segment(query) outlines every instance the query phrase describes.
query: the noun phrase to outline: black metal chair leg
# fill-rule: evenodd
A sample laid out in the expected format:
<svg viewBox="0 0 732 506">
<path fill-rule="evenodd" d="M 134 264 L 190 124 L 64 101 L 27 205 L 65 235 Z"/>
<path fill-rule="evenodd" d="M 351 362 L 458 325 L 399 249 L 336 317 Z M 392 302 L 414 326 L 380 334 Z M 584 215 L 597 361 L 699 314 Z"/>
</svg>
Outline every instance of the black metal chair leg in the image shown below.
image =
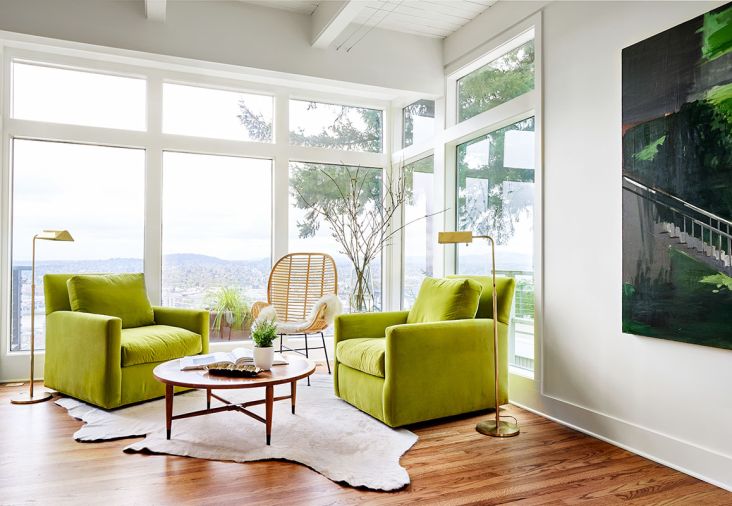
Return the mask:
<svg viewBox="0 0 732 506">
<path fill-rule="evenodd" d="M 305 354 L 306 358 L 309 358 L 308 352 L 309 354 L 308 345 L 308 334 L 306 333 L 302 335 L 304 335 L 305 343 Z M 309 387 L 310 385 L 310 378 L 308 375 L 307 379 L 307 383 Z"/>
<path fill-rule="evenodd" d="M 332 374 L 331 369 L 329 362 L 326 345 L 324 340 L 324 336 L 323 332 L 320 332 L 322 342 L 323 346 L 323 349 L 325 356 L 326 363 L 329 374 Z"/>
</svg>

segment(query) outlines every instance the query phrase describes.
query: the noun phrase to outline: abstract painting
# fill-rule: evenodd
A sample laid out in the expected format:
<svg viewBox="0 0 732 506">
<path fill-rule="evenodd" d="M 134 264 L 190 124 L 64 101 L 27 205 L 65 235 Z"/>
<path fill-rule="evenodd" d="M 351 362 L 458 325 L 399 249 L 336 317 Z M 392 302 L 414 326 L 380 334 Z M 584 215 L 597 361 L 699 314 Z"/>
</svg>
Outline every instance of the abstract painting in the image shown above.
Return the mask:
<svg viewBox="0 0 732 506">
<path fill-rule="evenodd" d="M 626 48 L 622 52 L 623 239 L 622 332 L 721 348 L 732 349 L 732 4 L 728 4 Z"/>
</svg>

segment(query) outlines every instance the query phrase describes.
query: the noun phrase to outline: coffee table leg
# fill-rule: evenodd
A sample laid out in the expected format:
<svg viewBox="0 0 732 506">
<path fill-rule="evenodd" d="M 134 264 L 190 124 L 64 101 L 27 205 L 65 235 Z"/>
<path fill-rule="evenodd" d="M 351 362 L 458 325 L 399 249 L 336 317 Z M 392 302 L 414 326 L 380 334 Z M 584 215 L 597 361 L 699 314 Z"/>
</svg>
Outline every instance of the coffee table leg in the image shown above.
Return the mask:
<svg viewBox="0 0 732 506">
<path fill-rule="evenodd" d="M 295 414 L 296 402 L 296 390 L 297 382 L 292 380 L 291 385 L 291 406 L 292 414 Z"/>
<path fill-rule="evenodd" d="M 172 419 L 173 405 L 173 397 L 174 387 L 170 384 L 166 384 L 165 401 L 166 399 L 166 435 L 168 440 L 172 439 L 171 438 Z"/>
<path fill-rule="evenodd" d="M 273 412 L 274 392 L 274 386 L 270 385 L 266 385 L 266 399 L 265 397 L 266 404 L 266 444 L 270 446 L 271 439 L 272 417 Z"/>
<path fill-rule="evenodd" d="M 210 389 L 206 389 L 207 405 L 207 409 L 210 410 L 211 408 L 211 389 L 209 388 Z"/>
</svg>

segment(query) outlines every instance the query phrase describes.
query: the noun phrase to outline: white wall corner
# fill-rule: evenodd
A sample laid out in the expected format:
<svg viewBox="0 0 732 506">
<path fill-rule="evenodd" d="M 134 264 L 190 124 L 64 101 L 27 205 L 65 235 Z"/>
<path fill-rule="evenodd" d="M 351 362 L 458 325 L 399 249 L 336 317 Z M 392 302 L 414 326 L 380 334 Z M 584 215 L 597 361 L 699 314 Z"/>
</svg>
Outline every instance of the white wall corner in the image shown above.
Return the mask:
<svg viewBox="0 0 732 506">
<path fill-rule="evenodd" d="M 144 0 L 145 8 L 145 14 L 148 20 L 160 22 L 165 22 L 166 18 L 167 4 L 167 0 Z"/>
<path fill-rule="evenodd" d="M 550 4 L 552 0 L 543 0 L 539 1 L 499 1 L 492 5 L 477 17 L 443 40 L 443 66 L 448 67 L 466 55 L 479 49 L 495 37 Z"/>
<path fill-rule="evenodd" d="M 355 19 L 366 3 L 353 0 L 334 1 L 320 2 L 318 6 L 311 16 L 312 33 L 311 44 L 313 47 L 325 49 L 331 45 L 334 41 Z"/>
</svg>

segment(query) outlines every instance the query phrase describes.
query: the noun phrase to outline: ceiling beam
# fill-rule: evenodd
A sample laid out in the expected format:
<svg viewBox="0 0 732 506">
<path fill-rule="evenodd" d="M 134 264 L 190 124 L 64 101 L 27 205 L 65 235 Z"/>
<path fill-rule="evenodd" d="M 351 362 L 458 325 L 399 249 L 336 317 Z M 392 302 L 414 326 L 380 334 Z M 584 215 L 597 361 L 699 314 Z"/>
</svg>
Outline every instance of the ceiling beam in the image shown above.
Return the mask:
<svg viewBox="0 0 732 506">
<path fill-rule="evenodd" d="M 163 22 L 165 22 L 166 18 L 166 4 L 167 0 L 144 0 L 145 6 L 145 13 L 148 20 Z"/>
<path fill-rule="evenodd" d="M 327 48 L 348 26 L 357 16 L 367 2 L 352 0 L 340 0 L 336 1 L 321 1 L 316 9 L 311 16 L 312 31 L 311 46 L 319 48 Z"/>
</svg>

